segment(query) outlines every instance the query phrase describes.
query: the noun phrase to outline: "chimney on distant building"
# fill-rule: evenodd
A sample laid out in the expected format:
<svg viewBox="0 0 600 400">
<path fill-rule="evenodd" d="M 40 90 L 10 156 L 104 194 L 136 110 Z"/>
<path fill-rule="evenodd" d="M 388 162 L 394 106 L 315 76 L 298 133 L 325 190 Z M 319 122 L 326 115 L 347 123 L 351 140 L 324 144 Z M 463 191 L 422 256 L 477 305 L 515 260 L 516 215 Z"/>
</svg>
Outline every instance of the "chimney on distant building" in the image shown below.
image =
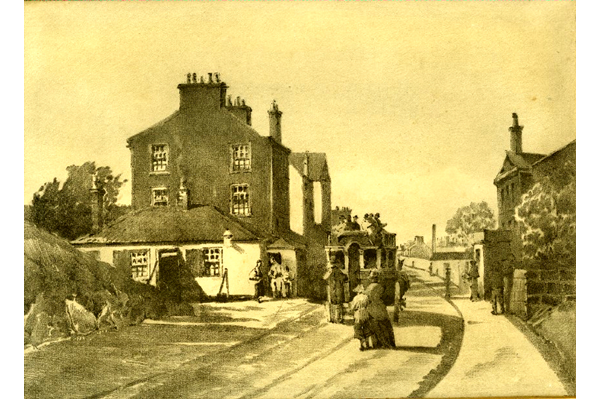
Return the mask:
<svg viewBox="0 0 600 400">
<path fill-rule="evenodd" d="M 103 202 L 105 191 L 98 183 L 98 177 L 96 172 L 92 176 L 92 186 L 90 190 L 91 198 L 91 206 L 92 228 L 92 234 L 96 234 L 102 229 L 103 223 Z"/>
<path fill-rule="evenodd" d="M 275 100 L 274 100 L 272 104 L 272 108 L 268 112 L 269 116 L 270 128 L 269 134 L 273 139 L 279 143 L 282 143 L 282 139 L 281 120 L 282 112 L 279 110 Z"/>
<path fill-rule="evenodd" d="M 523 126 L 519 126 L 518 119 L 518 115 L 515 113 L 512 114 L 513 121 L 513 125 L 509 128 L 510 134 L 510 143 L 512 151 L 518 154 L 522 153 L 522 134 Z"/>
<path fill-rule="evenodd" d="M 431 246 L 432 250 L 432 254 L 436 252 L 436 224 L 433 224 L 432 227 L 432 242 Z"/>
<path fill-rule="evenodd" d="M 196 73 L 187 74 L 186 83 L 182 83 L 177 86 L 180 92 L 180 111 L 184 112 L 217 109 L 225 107 L 226 103 L 226 97 L 227 85 L 221 81 L 218 73 L 215 73 L 215 79 L 213 79 L 213 74 L 209 72 L 207 83 L 201 75 L 198 82 Z"/>
</svg>

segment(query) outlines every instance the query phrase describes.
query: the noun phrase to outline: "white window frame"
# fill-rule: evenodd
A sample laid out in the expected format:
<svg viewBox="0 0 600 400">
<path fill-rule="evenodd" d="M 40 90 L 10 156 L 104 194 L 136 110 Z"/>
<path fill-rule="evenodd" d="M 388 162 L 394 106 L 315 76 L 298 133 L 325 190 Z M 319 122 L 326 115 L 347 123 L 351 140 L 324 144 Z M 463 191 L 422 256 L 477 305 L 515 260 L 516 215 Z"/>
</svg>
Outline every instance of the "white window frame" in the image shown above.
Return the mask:
<svg viewBox="0 0 600 400">
<path fill-rule="evenodd" d="M 230 187 L 230 213 L 233 215 L 242 217 L 247 216 L 251 216 L 250 188 L 249 184 L 244 183 L 242 184 L 232 184 Z M 236 207 L 237 202 L 236 201 L 236 197 L 240 197 L 239 194 L 244 192 L 238 190 L 244 188 L 245 188 L 246 200 L 246 207 L 243 207 L 240 213 L 240 207 Z M 235 189 L 238 189 L 237 193 Z"/>
<path fill-rule="evenodd" d="M 165 187 L 155 187 L 151 189 L 151 194 L 152 196 L 151 201 L 151 205 L 157 207 L 168 206 L 169 204 L 169 196 L 168 189 Z M 158 203 L 157 204 L 157 199 L 155 193 L 159 191 L 164 191 L 165 193 L 164 197 L 165 197 L 164 205 L 162 200 Z"/>
<path fill-rule="evenodd" d="M 230 173 L 250 172 L 252 168 L 252 158 L 251 143 L 239 143 L 237 144 L 232 144 L 230 147 Z M 246 157 L 236 157 L 236 155 L 242 147 L 246 147 Z M 243 167 L 239 166 L 236 167 L 236 160 L 240 160 L 244 161 Z"/>
<path fill-rule="evenodd" d="M 156 143 L 150 145 L 151 161 L 151 173 L 155 173 L 159 174 L 168 172 L 169 162 L 169 145 L 165 143 Z M 161 146 L 165 147 L 161 152 L 154 149 Z M 156 157 L 157 154 L 164 154 L 164 160 L 160 157 Z"/>
<path fill-rule="evenodd" d="M 141 249 L 137 250 L 129 250 L 130 260 L 130 267 L 131 275 L 133 279 L 140 279 L 149 278 L 150 268 L 150 253 L 149 249 Z"/>
</svg>

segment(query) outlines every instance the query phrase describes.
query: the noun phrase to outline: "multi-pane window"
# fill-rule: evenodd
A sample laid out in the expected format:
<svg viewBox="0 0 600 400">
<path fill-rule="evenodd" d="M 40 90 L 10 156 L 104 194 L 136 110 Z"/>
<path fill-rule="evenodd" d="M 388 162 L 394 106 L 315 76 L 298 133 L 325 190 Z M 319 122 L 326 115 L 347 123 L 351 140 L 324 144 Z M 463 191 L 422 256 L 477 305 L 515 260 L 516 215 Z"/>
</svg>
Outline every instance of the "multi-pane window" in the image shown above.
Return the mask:
<svg viewBox="0 0 600 400">
<path fill-rule="evenodd" d="M 167 206 L 168 204 L 168 192 L 166 188 L 156 188 L 152 189 L 152 205 L 155 206 Z"/>
<path fill-rule="evenodd" d="M 204 276 L 221 276 L 221 267 L 222 253 L 221 248 L 207 248 L 204 252 Z"/>
<path fill-rule="evenodd" d="M 168 145 L 164 144 L 157 144 L 152 146 L 152 171 L 157 172 L 166 171 L 168 164 Z"/>
<path fill-rule="evenodd" d="M 247 184 L 239 184 L 231 186 L 231 214 L 236 215 L 246 216 L 250 215 L 249 194 L 249 189 Z"/>
<path fill-rule="evenodd" d="M 138 250 L 130 252 L 131 266 L 131 270 L 132 278 L 147 278 L 149 270 L 149 259 L 147 250 Z"/>
<path fill-rule="evenodd" d="M 251 163 L 250 144 L 244 144 L 242 145 L 233 145 L 231 150 L 232 158 L 232 172 L 249 171 L 251 168 Z"/>
</svg>

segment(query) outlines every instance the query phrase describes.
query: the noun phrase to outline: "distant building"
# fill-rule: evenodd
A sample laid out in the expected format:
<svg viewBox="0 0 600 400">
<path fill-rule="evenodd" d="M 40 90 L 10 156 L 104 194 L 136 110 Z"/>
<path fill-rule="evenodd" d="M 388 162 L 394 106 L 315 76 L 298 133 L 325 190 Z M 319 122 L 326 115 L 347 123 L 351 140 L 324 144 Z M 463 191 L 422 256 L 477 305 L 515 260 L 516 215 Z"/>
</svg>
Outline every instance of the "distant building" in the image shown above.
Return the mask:
<svg viewBox="0 0 600 400">
<path fill-rule="evenodd" d="M 513 251 L 517 257 L 521 259 L 521 233 L 515 218 L 515 209 L 521 202 L 521 197 L 552 170 L 562 167 L 567 160 L 575 162 L 576 154 L 575 139 L 563 147 L 549 154 L 529 153 L 523 152 L 522 143 L 522 136 L 523 126 L 519 125 L 517 113 L 512 113 L 513 125 L 509 128 L 511 149 L 506 151 L 506 156 L 499 172 L 494 180 L 497 191 L 498 212 L 499 228 L 512 231 Z"/>
<path fill-rule="evenodd" d="M 432 250 L 430 246 L 426 245 L 423 236 L 415 236 L 415 240 L 408 242 L 405 246 L 404 255 L 411 258 L 430 259 L 432 254 Z"/>
<path fill-rule="evenodd" d="M 102 261 L 113 262 L 112 252 L 129 250 L 129 267 L 134 278 L 156 284 L 160 282 L 164 245 L 181 253 L 180 265 L 189 264 L 188 251 L 203 249 L 203 263 L 214 265 L 210 271 L 212 281 L 202 280 L 203 289 L 219 282 L 224 270 L 228 268 L 230 288 L 240 294 L 252 294 L 254 289 L 246 277 L 258 259 L 262 260 L 265 276 L 268 269 L 268 253 L 281 253 L 283 265 L 292 269 L 295 276 L 302 277 L 302 269 L 318 260 L 305 254 L 320 254 L 323 264 L 326 258 L 322 250 L 330 230 L 331 186 L 325 153 L 294 153 L 282 143 L 282 113 L 274 101 L 268 113 L 270 125 L 268 136 L 261 136 L 252 126 L 252 109 L 238 96 L 234 101 L 227 94 L 228 87 L 217 74 L 209 73 L 207 79 L 194 74 L 187 75 L 187 82 L 178 85 L 180 108 L 163 120 L 128 139 L 127 146 L 131 152 L 132 196 L 133 213 L 114 224 L 88 237 L 78 239 L 72 243 L 86 250 L 100 250 Z M 302 230 L 295 232 L 290 228 L 291 204 L 300 204 L 297 213 L 302 221 Z M 224 244 L 223 236 L 226 230 L 233 233 L 233 245 Z M 315 203 L 325 212 L 315 220 Z M 319 199 L 315 201 L 314 184 L 319 184 Z M 135 228 L 141 217 L 145 228 Z M 128 229 L 116 235 L 118 229 Z"/>
</svg>

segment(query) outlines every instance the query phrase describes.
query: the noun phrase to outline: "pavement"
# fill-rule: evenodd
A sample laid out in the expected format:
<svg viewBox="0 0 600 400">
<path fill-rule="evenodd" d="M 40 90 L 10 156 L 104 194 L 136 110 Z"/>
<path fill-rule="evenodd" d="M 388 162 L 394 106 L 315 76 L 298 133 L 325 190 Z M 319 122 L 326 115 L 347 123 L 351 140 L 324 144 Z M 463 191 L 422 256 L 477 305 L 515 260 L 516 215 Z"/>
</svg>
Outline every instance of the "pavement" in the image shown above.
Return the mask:
<svg viewBox="0 0 600 400">
<path fill-rule="evenodd" d="M 484 301 L 471 302 L 468 295 L 452 294 L 451 301 L 459 311 L 464 321 L 464 334 L 461 348 L 454 364 L 445 377 L 430 391 L 426 394 L 425 398 L 470 398 L 493 397 L 561 397 L 569 394 L 557 374 L 553 371 L 537 349 L 520 330 L 503 315 L 491 315 L 491 303 Z M 423 271 L 418 273 L 420 277 L 431 284 L 442 281 L 437 277 L 430 277 Z"/>
</svg>

